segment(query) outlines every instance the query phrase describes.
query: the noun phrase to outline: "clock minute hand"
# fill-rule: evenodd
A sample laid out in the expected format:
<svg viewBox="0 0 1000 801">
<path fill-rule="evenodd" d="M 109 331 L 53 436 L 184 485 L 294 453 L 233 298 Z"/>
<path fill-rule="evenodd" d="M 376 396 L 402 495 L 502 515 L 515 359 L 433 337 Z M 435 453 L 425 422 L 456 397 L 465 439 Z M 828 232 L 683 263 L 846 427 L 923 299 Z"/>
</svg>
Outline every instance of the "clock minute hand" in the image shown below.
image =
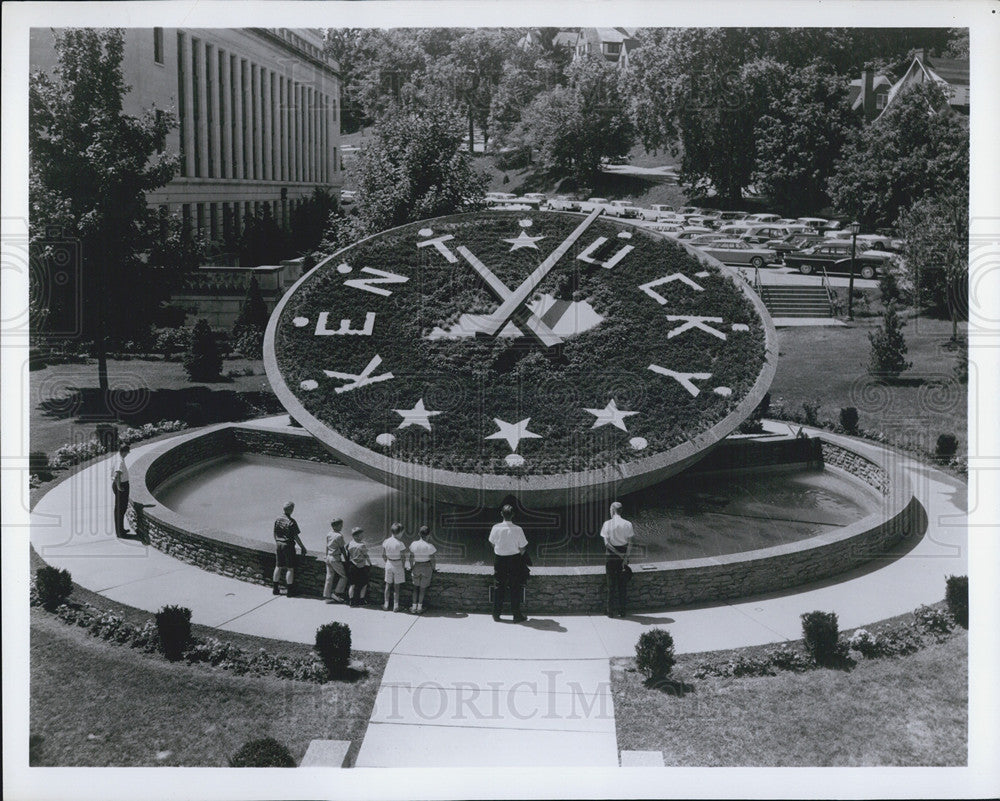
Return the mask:
<svg viewBox="0 0 1000 801">
<path fill-rule="evenodd" d="M 503 301 L 509 297 L 511 293 L 504 283 L 484 264 L 464 246 L 459 246 L 456 251 L 465 258 L 499 300 Z M 562 339 L 555 334 L 546 324 L 533 313 L 526 310 L 524 310 L 523 324 L 539 341 L 544 347 L 551 347 L 562 343 Z"/>
<path fill-rule="evenodd" d="M 493 313 L 485 320 L 484 332 L 493 337 L 505 327 L 517 310 L 541 283 L 559 260 L 602 212 L 602 208 L 597 208 L 563 241 Z"/>
</svg>

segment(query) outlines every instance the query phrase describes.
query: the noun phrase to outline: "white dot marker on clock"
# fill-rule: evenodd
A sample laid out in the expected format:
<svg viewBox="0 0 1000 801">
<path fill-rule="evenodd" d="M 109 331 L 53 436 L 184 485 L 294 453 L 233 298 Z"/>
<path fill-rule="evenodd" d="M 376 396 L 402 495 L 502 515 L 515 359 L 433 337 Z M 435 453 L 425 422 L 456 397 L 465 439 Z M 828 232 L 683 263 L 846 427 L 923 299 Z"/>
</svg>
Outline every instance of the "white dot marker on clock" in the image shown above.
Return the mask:
<svg viewBox="0 0 1000 801">
<path fill-rule="evenodd" d="M 292 321 L 295 326 L 300 328 L 308 325 L 309 321 L 307 317 L 297 316 Z"/>
<path fill-rule="evenodd" d="M 629 440 L 629 444 L 632 449 L 637 451 L 642 450 L 648 447 L 648 442 L 645 438 L 641 437 L 634 437 Z"/>
<path fill-rule="evenodd" d="M 709 276 L 711 274 L 707 271 L 701 271 L 697 273 L 696 272 L 695 276 L 700 278 L 704 278 Z"/>
<path fill-rule="evenodd" d="M 622 239 L 631 239 L 633 235 L 631 232 L 625 231 L 620 231 L 617 236 Z"/>
<path fill-rule="evenodd" d="M 318 386 L 318 381 L 311 379 L 306 379 L 308 380 L 303 380 L 300 384 L 301 389 L 308 391 L 315 390 Z"/>
<path fill-rule="evenodd" d="M 512 453 L 505 457 L 505 461 L 508 466 L 513 467 L 519 467 L 524 465 L 525 460 L 520 454 Z"/>
<path fill-rule="evenodd" d="M 742 324 L 736 323 L 731 325 L 731 329 L 734 331 L 749 331 L 750 329 L 747 324 Z"/>
<path fill-rule="evenodd" d="M 520 227 L 524 228 L 528 228 L 533 225 L 533 221 L 529 218 L 519 220 Z"/>
<path fill-rule="evenodd" d="M 341 263 L 337 268 L 338 273 L 345 274 L 352 272 L 352 267 L 346 263 Z"/>
<path fill-rule="evenodd" d="M 396 438 L 392 433 L 381 433 L 376 438 L 376 443 L 381 446 L 386 447 L 391 447 L 394 443 Z"/>
<path fill-rule="evenodd" d="M 731 388 L 723 386 L 715 387 L 713 391 L 717 394 L 721 396 L 726 397 L 731 396 L 732 392 Z"/>
<path fill-rule="evenodd" d="M 421 228 L 418 233 L 422 237 L 428 237 L 433 235 L 433 229 L 429 228 Z"/>
</svg>

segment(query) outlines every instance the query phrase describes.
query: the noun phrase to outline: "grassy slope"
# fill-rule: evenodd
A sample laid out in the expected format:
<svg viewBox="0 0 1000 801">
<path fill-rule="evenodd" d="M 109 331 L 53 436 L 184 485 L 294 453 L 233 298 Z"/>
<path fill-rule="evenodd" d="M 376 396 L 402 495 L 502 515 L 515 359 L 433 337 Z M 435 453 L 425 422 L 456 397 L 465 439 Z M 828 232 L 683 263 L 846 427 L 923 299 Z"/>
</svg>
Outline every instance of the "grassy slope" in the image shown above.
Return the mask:
<svg viewBox="0 0 1000 801">
<path fill-rule="evenodd" d="M 623 670 L 623 659 L 611 673 L 619 749 L 662 751 L 667 765 L 704 766 L 786 766 L 965 765 L 967 758 L 967 708 L 968 634 L 960 630 L 949 639 L 904 658 L 864 661 L 849 672 L 822 670 L 757 678 L 696 680 L 693 691 L 681 697 L 645 687 L 640 673 Z M 674 669 L 674 679 L 685 680 L 684 670 Z"/>
<path fill-rule="evenodd" d="M 365 655 L 370 674 L 355 684 L 333 683 L 321 685 L 268 678 L 234 676 L 210 667 L 171 664 L 158 655 L 145 655 L 128 648 L 107 644 L 35 608 L 31 612 L 31 663 L 30 714 L 32 735 L 41 737 L 35 764 L 66 766 L 226 766 L 231 755 L 247 740 L 270 735 L 287 746 L 296 762 L 301 760 L 311 739 L 352 740 L 350 760 L 355 758 L 367 725 L 386 659 L 383 655 Z"/>
<path fill-rule="evenodd" d="M 788 410 L 800 411 L 803 401 L 821 400 L 820 419 L 838 421 L 840 408 L 854 405 L 859 411 L 861 428 L 884 430 L 892 442 L 921 444 L 932 452 L 939 434 L 949 432 L 958 435 L 961 455 L 967 453 L 967 387 L 953 382 L 953 368 L 957 361 L 956 351 L 946 348 L 951 334 L 950 321 L 924 318 L 910 319 L 903 330 L 913 366 L 892 386 L 879 386 L 866 370 L 870 349 L 868 334 L 880 324 L 879 318 L 858 319 L 850 326 L 782 329 L 778 331 L 780 352 L 776 374 L 771 389 L 772 405 L 782 398 Z M 947 381 L 944 389 L 936 389 L 931 379 Z"/>
</svg>

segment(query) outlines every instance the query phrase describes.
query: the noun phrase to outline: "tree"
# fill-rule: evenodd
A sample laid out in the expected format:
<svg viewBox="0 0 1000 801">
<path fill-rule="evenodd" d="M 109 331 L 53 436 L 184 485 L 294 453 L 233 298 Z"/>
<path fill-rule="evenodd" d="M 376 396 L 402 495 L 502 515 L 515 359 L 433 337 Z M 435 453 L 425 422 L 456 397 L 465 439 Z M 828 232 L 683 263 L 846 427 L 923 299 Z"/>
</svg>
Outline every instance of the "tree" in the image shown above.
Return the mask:
<svg viewBox="0 0 1000 801">
<path fill-rule="evenodd" d="M 824 64 L 813 64 L 801 69 L 791 69 L 786 72 L 784 90 L 773 98 L 767 111 L 758 121 L 754 133 L 757 144 L 756 162 L 751 178 L 758 193 L 770 198 L 776 208 L 800 214 L 817 211 L 828 203 L 826 192 L 827 184 L 848 132 L 859 118 L 851 113 L 847 100 L 847 80 L 834 74 Z"/>
<path fill-rule="evenodd" d="M 968 306 L 969 257 L 968 250 L 969 224 L 969 195 L 967 186 L 953 193 L 937 197 L 920 199 L 900 215 L 898 229 L 903 241 L 902 254 L 918 302 L 929 305 L 940 311 L 947 310 L 952 323 L 952 341 L 958 340 L 958 320 L 966 318 Z"/>
<path fill-rule="evenodd" d="M 238 243 L 239 264 L 244 267 L 277 264 L 289 255 L 288 237 L 285 231 L 279 227 L 270 211 L 269 204 L 265 204 L 260 215 L 246 218 L 243 231 Z"/>
<path fill-rule="evenodd" d="M 82 301 L 76 305 L 83 340 L 93 340 L 102 397 L 108 397 L 107 350 L 110 342 L 124 342 L 149 326 L 151 313 L 166 296 L 165 269 L 148 266 L 141 257 L 149 245 L 154 226 L 145 193 L 166 184 L 175 174 L 178 158 L 164 152 L 166 134 L 175 124 L 172 114 L 150 109 L 138 117 L 123 112 L 123 98 L 129 90 L 121 74 L 125 34 L 119 29 L 65 29 L 54 34 L 57 64 L 51 77 L 43 72 L 33 73 L 29 89 L 29 153 L 30 246 L 34 256 L 43 262 L 68 241 L 75 242 Z"/>
<path fill-rule="evenodd" d="M 255 275 L 251 275 L 247 290 L 247 294 L 233 328 L 233 339 L 236 350 L 249 358 L 261 358 L 264 334 L 270 316 L 260 290 L 259 284 Z"/>
<path fill-rule="evenodd" d="M 470 154 L 461 150 L 464 136 L 462 118 L 443 106 L 421 110 L 401 110 L 391 113 L 375 128 L 372 140 L 362 149 L 358 163 L 358 202 L 362 230 L 371 233 L 412 221 L 475 208 L 482 204 L 485 192 L 486 178 L 473 170 Z"/>
<path fill-rule="evenodd" d="M 642 44 L 631 53 L 628 88 L 632 112 L 640 138 L 648 149 L 666 148 L 675 155 L 682 153 L 679 181 L 689 194 L 712 187 L 727 201 L 739 201 L 750 181 L 756 157 L 755 127 L 759 118 L 767 111 L 771 98 L 779 95 L 784 69 L 779 63 L 758 55 L 768 51 L 767 30 L 763 29 L 710 28 L 667 29 L 643 37 Z"/>
<path fill-rule="evenodd" d="M 516 136 L 520 142 L 537 150 L 541 161 L 552 170 L 573 174 L 579 183 L 589 183 L 599 171 L 604 158 L 626 155 L 634 142 L 635 130 L 627 111 L 627 104 L 619 83 L 619 73 L 613 66 L 596 57 L 575 61 L 569 72 L 570 86 L 559 86 L 539 94 L 523 113 Z"/>
<path fill-rule="evenodd" d="M 315 250 L 321 241 L 327 221 L 337 204 L 333 196 L 323 188 L 316 188 L 312 195 L 291 212 L 288 232 L 289 250 L 297 256 Z"/>
<path fill-rule="evenodd" d="M 195 381 L 214 381 L 220 376 L 222 367 L 222 359 L 215 336 L 205 319 L 199 319 L 191 332 L 189 349 L 183 360 L 183 366 L 190 380 Z"/>
<path fill-rule="evenodd" d="M 902 93 L 878 120 L 849 134 L 828 186 L 830 196 L 838 213 L 856 218 L 868 229 L 893 226 L 902 211 L 921 198 L 967 192 L 969 177 L 969 138 L 968 119 L 951 111 L 940 88 L 933 84 L 918 84 Z"/>
<path fill-rule="evenodd" d="M 871 345 L 869 372 L 875 375 L 896 378 L 904 371 L 911 367 L 912 363 L 906 360 L 907 347 L 902 331 L 904 323 L 897 315 L 895 303 L 890 301 L 884 312 L 881 326 L 868 334 Z"/>
</svg>

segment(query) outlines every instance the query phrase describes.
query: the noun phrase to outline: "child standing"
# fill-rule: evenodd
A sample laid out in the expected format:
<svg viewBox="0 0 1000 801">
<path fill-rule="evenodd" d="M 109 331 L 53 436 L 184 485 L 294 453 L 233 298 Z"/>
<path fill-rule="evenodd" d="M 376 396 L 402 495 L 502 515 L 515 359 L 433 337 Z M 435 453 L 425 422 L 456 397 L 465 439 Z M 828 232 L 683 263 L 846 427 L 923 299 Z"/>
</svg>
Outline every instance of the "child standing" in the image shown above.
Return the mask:
<svg viewBox="0 0 1000 801">
<path fill-rule="evenodd" d="M 411 562 L 411 580 L 414 587 L 414 597 L 411 612 L 419 614 L 423 612 L 423 603 L 426 591 L 431 582 L 433 572 L 436 567 L 436 548 L 428 540 L 430 535 L 429 526 L 420 526 L 417 539 L 410 546 Z"/>
<path fill-rule="evenodd" d="M 383 609 L 389 610 L 390 599 L 395 590 L 393 611 L 399 611 L 399 599 L 400 589 L 405 579 L 404 563 L 403 559 L 407 548 L 400 538 L 404 528 L 399 522 L 392 524 L 390 534 L 384 541 L 382 545 L 382 554 L 385 564 L 385 585 Z"/>
<path fill-rule="evenodd" d="M 363 528 L 355 527 L 351 531 L 352 539 L 347 546 L 349 563 L 348 570 L 349 584 L 348 593 L 350 606 L 365 605 L 369 579 L 369 568 L 370 562 L 366 543 L 362 540 Z"/>
</svg>

